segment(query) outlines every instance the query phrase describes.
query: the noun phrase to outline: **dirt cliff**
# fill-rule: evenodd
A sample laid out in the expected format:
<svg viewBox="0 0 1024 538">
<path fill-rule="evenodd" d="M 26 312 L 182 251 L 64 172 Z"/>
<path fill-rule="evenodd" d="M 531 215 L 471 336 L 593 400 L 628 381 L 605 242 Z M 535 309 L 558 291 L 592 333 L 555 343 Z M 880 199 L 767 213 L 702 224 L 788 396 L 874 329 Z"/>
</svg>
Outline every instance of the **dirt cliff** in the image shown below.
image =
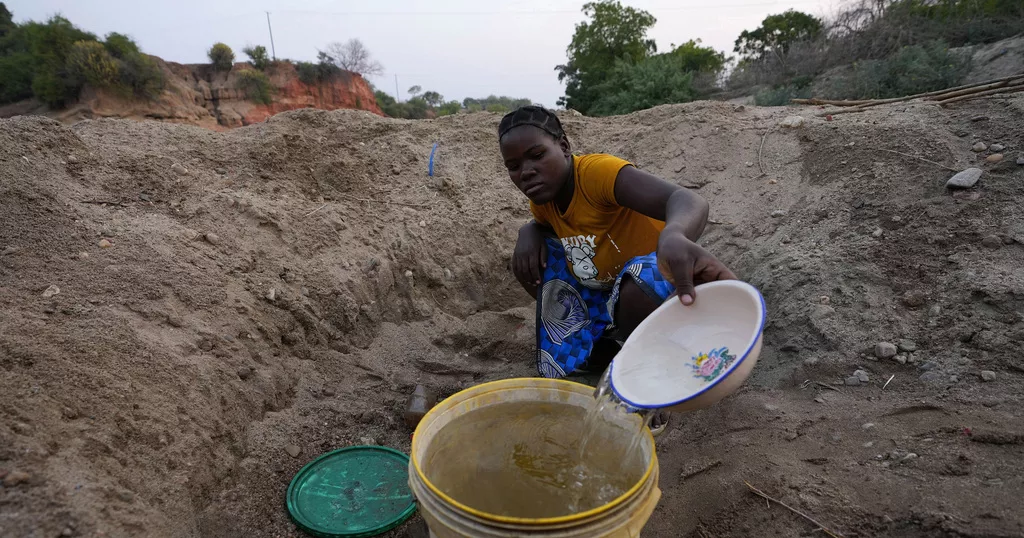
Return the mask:
<svg viewBox="0 0 1024 538">
<path fill-rule="evenodd" d="M 497 114 L 462 114 L 424 121 L 395 120 L 357 111 L 296 110 L 225 133 L 187 125 L 103 119 L 66 125 L 38 116 L 0 121 L 0 536 L 299 537 L 284 508 L 283 495 L 292 476 L 318 453 L 353 444 L 377 443 L 408 451 L 411 433 L 400 419 L 404 400 L 418 382 L 444 394 L 485 380 L 534 374 L 535 304 L 518 286 L 508 266 L 519 226 L 530 217 L 525 199 L 510 182 L 496 150 Z M 906 102 L 824 120 L 808 110 L 691 102 L 610 118 L 563 117 L 578 152 L 615 152 L 651 172 L 700 192 L 712 204 L 711 222 L 701 243 L 765 293 L 769 314 L 763 353 L 746 387 L 714 407 L 674 417 L 674 427 L 657 440 L 663 495 L 644 537 L 726 538 L 818 536 L 813 524 L 748 492 L 744 480 L 847 537 L 1010 537 L 1024 534 L 1024 475 L 1024 270 L 1024 167 L 1020 167 L 1024 95 L 967 102 L 948 109 Z M 974 189 L 953 191 L 944 186 L 955 170 L 977 166 L 985 171 Z M 785 116 L 798 112 L 808 120 L 797 129 L 779 127 Z M 426 174 L 433 143 L 438 142 L 433 179 Z M 892 343 L 897 355 L 875 355 L 880 342 Z M 415 520 L 389 536 L 415 536 Z"/>
<path fill-rule="evenodd" d="M 333 80 L 315 84 L 306 84 L 300 80 L 293 63 L 277 62 L 268 67 L 266 72 L 273 88 L 273 101 L 268 105 L 256 103 L 239 86 L 238 72 L 253 67 L 246 63 L 236 63 L 230 71 L 218 71 L 208 64 L 178 64 L 153 57 L 164 72 L 167 84 L 164 92 L 156 100 L 140 100 L 87 86 L 83 89 L 78 101 L 65 109 L 52 110 L 33 100 L 0 107 L 0 118 L 18 115 L 45 115 L 66 122 L 103 118 L 146 119 L 197 125 L 216 130 L 239 127 L 260 122 L 277 113 L 302 108 L 313 108 L 326 110 L 347 109 L 365 110 L 382 115 L 369 84 L 359 74 L 343 71 Z"/>
</svg>

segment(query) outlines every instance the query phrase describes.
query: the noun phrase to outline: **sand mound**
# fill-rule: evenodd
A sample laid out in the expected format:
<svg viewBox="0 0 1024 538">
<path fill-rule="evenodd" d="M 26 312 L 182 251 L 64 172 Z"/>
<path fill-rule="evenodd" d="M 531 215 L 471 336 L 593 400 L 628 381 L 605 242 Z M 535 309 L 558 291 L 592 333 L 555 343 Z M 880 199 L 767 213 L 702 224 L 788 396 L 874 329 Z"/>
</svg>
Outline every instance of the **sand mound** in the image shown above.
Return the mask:
<svg viewBox="0 0 1024 538">
<path fill-rule="evenodd" d="M 323 450 L 369 441 L 407 450 L 411 434 L 399 418 L 404 399 L 417 381 L 447 393 L 485 380 L 533 373 L 533 306 L 507 269 L 518 226 L 528 218 L 525 200 L 508 181 L 496 151 L 494 115 L 476 114 L 413 122 L 384 119 L 365 112 L 302 110 L 223 134 L 169 123 L 99 120 L 68 126 L 40 117 L 0 121 L 0 536 L 295 536 L 282 507 L 282 494 L 295 470 Z M 613 119 L 564 118 L 576 150 L 614 152 L 655 173 L 695 188 L 711 201 L 713 223 L 702 242 L 765 293 L 770 312 L 765 351 L 748 387 L 712 409 L 677 417 L 675 429 L 659 440 L 664 496 L 647 531 L 651 536 L 802 536 L 814 526 L 745 492 L 744 479 L 848 536 L 1012 536 L 1024 532 L 1020 462 L 1024 452 L 1021 392 L 1024 344 L 1024 171 L 1018 166 L 1024 97 L 944 109 L 923 105 L 902 106 L 824 120 L 810 117 L 801 129 L 776 127 L 790 111 L 704 103 L 659 108 Z M 977 189 L 952 194 L 943 186 L 952 173 L 970 165 L 986 169 Z M 999 164 L 970 149 L 978 141 L 1008 146 Z M 879 341 L 900 346 L 896 358 L 874 359 Z M 434 178 L 426 177 L 429 151 L 438 142 Z M 858 368 L 869 382 L 844 385 Z M 415 521 L 392 535 L 414 533 Z"/>
</svg>

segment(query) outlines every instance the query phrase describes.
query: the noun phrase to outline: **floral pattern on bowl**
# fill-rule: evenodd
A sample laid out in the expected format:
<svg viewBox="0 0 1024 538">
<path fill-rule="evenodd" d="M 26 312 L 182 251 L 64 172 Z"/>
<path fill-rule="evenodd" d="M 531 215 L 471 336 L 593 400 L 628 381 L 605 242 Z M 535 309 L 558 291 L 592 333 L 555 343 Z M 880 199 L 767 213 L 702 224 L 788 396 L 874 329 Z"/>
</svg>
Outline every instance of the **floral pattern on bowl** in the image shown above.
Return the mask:
<svg viewBox="0 0 1024 538">
<path fill-rule="evenodd" d="M 695 377 L 702 379 L 706 382 L 710 382 L 714 380 L 736 360 L 736 355 L 729 354 L 727 347 L 714 349 L 707 353 L 701 353 L 692 358 L 693 362 L 691 365 Z"/>
</svg>

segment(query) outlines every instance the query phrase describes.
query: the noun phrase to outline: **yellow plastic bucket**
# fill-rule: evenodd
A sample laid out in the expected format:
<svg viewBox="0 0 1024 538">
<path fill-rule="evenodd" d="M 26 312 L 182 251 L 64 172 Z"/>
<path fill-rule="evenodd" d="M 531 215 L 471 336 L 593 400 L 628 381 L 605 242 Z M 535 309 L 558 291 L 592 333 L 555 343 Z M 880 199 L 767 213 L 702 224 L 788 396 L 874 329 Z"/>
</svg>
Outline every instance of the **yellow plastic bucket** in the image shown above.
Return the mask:
<svg viewBox="0 0 1024 538">
<path fill-rule="evenodd" d="M 410 463 L 410 487 L 419 504 L 419 509 L 427 524 L 432 538 L 507 538 L 521 536 L 560 538 L 637 538 L 662 495 L 658 485 L 659 470 L 653 438 L 647 429 L 640 447 L 646 468 L 641 478 L 634 486 L 612 502 L 588 511 L 561 517 L 531 519 L 486 513 L 457 502 L 432 484 L 421 466 L 421 462 L 426 461 L 431 441 L 441 429 L 457 417 L 491 405 L 522 401 L 554 402 L 580 406 L 588 409 L 596 405 L 592 387 L 568 381 L 537 378 L 517 378 L 487 383 L 459 392 L 440 403 L 424 416 L 414 433 Z"/>
</svg>

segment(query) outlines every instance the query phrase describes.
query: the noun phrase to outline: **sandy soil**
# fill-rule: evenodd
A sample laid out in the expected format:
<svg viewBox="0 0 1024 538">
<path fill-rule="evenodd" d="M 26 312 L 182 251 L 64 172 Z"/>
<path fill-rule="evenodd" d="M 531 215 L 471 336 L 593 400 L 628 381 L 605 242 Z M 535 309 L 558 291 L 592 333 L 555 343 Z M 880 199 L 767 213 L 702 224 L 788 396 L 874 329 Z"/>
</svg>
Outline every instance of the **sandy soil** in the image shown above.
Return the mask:
<svg viewBox="0 0 1024 538">
<path fill-rule="evenodd" d="M 369 441 L 408 450 L 411 432 L 400 420 L 404 399 L 416 383 L 427 383 L 443 395 L 485 380 L 532 374 L 533 306 L 507 270 L 518 226 L 528 218 L 525 200 L 512 186 L 499 163 L 494 132 L 498 117 L 484 113 L 413 122 L 384 119 L 365 112 L 303 110 L 223 134 L 175 124 L 102 119 L 68 126 L 40 117 L 0 121 L 0 536 L 298 536 L 283 508 L 283 493 L 292 475 L 311 457 L 337 447 Z M 1024 389 L 1024 169 L 1015 164 L 1024 142 L 1024 96 L 940 107 L 903 105 L 823 120 L 810 109 L 767 109 L 707 103 L 662 107 L 619 118 L 564 118 L 577 150 L 614 152 L 709 198 L 713 222 L 702 242 L 765 293 L 770 313 L 765 350 L 748 386 L 713 408 L 676 418 L 675 428 L 658 440 L 664 496 L 644 536 L 667 537 L 820 536 L 812 524 L 747 492 L 745 480 L 845 536 L 1004 537 L 1024 535 Z M 970 165 L 986 169 L 978 188 L 953 194 L 943 186 L 952 173 Z M 978 141 L 1006 146 L 999 164 L 970 149 Z M 899 343 L 906 352 L 881 361 L 873 355 L 877 342 Z M 805 128 L 777 128 L 784 116 L 806 115 Z M 432 143 L 439 143 L 435 178 L 425 175 Z M 858 368 L 869 374 L 868 383 L 845 385 Z M 392 536 L 418 536 L 415 519 Z"/>
</svg>

